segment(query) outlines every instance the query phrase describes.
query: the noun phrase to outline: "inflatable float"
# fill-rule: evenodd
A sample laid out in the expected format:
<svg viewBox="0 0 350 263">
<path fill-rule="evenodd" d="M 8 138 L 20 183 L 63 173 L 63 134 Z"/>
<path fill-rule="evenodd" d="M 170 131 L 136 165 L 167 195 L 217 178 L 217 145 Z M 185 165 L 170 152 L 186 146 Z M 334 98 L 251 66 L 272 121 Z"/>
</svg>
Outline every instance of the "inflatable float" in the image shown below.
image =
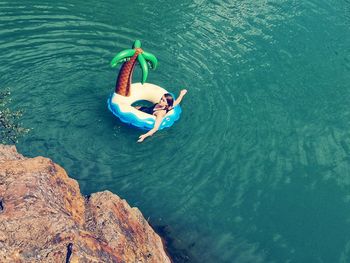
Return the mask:
<svg viewBox="0 0 350 263">
<path fill-rule="evenodd" d="M 123 122 L 131 125 L 138 128 L 149 130 L 154 127 L 155 120 L 155 116 L 141 111 L 132 106 L 135 102 L 142 101 L 148 101 L 154 104 L 158 103 L 161 97 L 168 92 L 164 89 L 156 85 L 148 83 L 143 84 L 139 83 L 133 83 L 130 88 L 130 96 L 126 97 L 115 93 L 114 92 L 108 100 L 108 107 L 111 112 Z M 164 118 L 159 128 L 159 130 L 172 126 L 174 122 L 180 118 L 181 110 L 180 105 L 178 105 L 168 112 Z"/>
<path fill-rule="evenodd" d="M 115 91 L 108 100 L 108 107 L 111 112 L 123 122 L 142 129 L 149 130 L 153 128 L 155 121 L 155 116 L 141 111 L 132 106 L 135 102 L 142 101 L 147 101 L 154 104 L 158 103 L 163 95 L 169 92 L 161 87 L 150 83 L 145 83 L 148 75 L 148 67 L 156 69 L 158 62 L 155 56 L 150 53 L 146 52 L 141 49 L 141 42 L 137 39 L 133 45 L 133 49 L 127 49 L 120 52 L 115 56 L 111 62 L 111 67 L 116 67 L 119 63 L 123 63 L 118 75 Z M 180 105 L 177 105 L 165 115 L 159 128 L 159 130 L 170 127 L 180 118 L 181 110 Z M 141 83 L 131 83 L 134 69 L 137 62 L 139 63 L 142 71 L 142 79 Z M 175 97 L 172 93 L 174 99 L 175 101 Z"/>
</svg>

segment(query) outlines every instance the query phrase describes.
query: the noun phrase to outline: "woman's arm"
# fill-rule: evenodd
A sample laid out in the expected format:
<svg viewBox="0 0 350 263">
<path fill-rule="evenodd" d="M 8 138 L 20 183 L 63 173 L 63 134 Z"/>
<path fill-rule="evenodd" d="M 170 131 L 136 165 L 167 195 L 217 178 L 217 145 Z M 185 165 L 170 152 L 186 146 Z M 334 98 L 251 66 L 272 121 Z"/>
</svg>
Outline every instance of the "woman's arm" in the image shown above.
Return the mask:
<svg viewBox="0 0 350 263">
<path fill-rule="evenodd" d="M 159 128 L 165 115 L 166 115 L 166 111 L 164 111 L 162 110 L 156 114 L 156 118 L 155 123 L 153 128 L 146 133 L 142 135 L 139 136 L 139 140 L 136 142 L 141 142 L 148 137 L 152 136 Z"/>
<path fill-rule="evenodd" d="M 184 96 L 187 92 L 187 91 L 188 90 L 184 89 L 182 90 L 181 90 L 179 95 L 177 99 L 174 101 L 173 106 L 174 107 L 179 104 L 182 100 Z"/>
</svg>

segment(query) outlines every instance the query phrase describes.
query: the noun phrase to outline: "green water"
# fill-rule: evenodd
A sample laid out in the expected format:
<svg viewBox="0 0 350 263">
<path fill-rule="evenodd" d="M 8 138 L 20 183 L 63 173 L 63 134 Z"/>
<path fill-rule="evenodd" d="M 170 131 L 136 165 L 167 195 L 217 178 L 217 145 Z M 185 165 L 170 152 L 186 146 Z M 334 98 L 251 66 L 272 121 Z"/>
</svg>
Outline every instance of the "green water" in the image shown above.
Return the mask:
<svg viewBox="0 0 350 263">
<path fill-rule="evenodd" d="M 82 192 L 86 194 L 107 189 L 116 193 L 141 210 L 153 225 L 166 226 L 175 248 L 188 254 L 178 258 L 177 262 L 236 262 L 240 263 L 279 262 L 350 262 L 350 0 L 258 1 L 219 0 L 206 2 L 198 0 L 160 1 L 34 1 L 0 1 L 0 88 L 11 88 L 14 109 L 24 109 L 23 125 L 33 130 L 17 144 L 19 151 L 28 156 L 46 155 L 65 168 L 71 176 L 79 181 Z M 150 74 L 148 81 L 161 86 L 176 94 L 184 87 L 189 90 L 182 104 L 183 113 L 180 119 L 172 128 L 158 133 L 141 144 L 135 143 L 141 131 L 125 126 L 107 110 L 106 100 L 114 87 L 117 71 L 109 67 L 110 60 L 119 51 L 130 47 L 135 39 L 140 39 L 145 50 L 156 55 L 159 60 L 159 68 Z M 139 82 L 140 70 L 135 73 L 134 80 Z"/>
</svg>

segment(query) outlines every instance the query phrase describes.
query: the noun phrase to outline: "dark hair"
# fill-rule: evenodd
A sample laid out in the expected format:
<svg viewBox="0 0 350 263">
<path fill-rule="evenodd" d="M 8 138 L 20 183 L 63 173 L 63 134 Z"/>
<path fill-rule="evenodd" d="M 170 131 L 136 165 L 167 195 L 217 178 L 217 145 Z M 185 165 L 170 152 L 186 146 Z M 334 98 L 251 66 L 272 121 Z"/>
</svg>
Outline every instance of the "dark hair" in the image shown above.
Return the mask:
<svg viewBox="0 0 350 263">
<path fill-rule="evenodd" d="M 166 99 L 168 106 L 168 108 L 172 107 L 174 102 L 174 98 L 173 97 L 170 93 L 166 93 L 165 95 L 164 93 L 164 96 Z"/>
</svg>

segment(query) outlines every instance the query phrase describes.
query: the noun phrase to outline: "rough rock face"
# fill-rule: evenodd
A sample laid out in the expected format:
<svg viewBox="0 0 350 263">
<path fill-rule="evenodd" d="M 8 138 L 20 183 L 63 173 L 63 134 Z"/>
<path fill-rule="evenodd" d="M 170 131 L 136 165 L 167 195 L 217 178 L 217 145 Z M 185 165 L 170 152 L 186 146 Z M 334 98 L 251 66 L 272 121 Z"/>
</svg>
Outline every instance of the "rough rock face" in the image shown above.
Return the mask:
<svg viewBox="0 0 350 263">
<path fill-rule="evenodd" d="M 125 262 L 171 262 L 164 250 L 161 239 L 153 230 L 137 208 L 131 208 L 125 201 L 108 191 L 96 193 L 87 198 L 83 197 L 80 192 L 78 183 L 74 180 L 69 178 L 63 168 L 46 158 L 41 157 L 31 158 L 26 158 L 18 154 L 14 146 L 6 146 L 0 145 L 0 262 Z"/>
</svg>

